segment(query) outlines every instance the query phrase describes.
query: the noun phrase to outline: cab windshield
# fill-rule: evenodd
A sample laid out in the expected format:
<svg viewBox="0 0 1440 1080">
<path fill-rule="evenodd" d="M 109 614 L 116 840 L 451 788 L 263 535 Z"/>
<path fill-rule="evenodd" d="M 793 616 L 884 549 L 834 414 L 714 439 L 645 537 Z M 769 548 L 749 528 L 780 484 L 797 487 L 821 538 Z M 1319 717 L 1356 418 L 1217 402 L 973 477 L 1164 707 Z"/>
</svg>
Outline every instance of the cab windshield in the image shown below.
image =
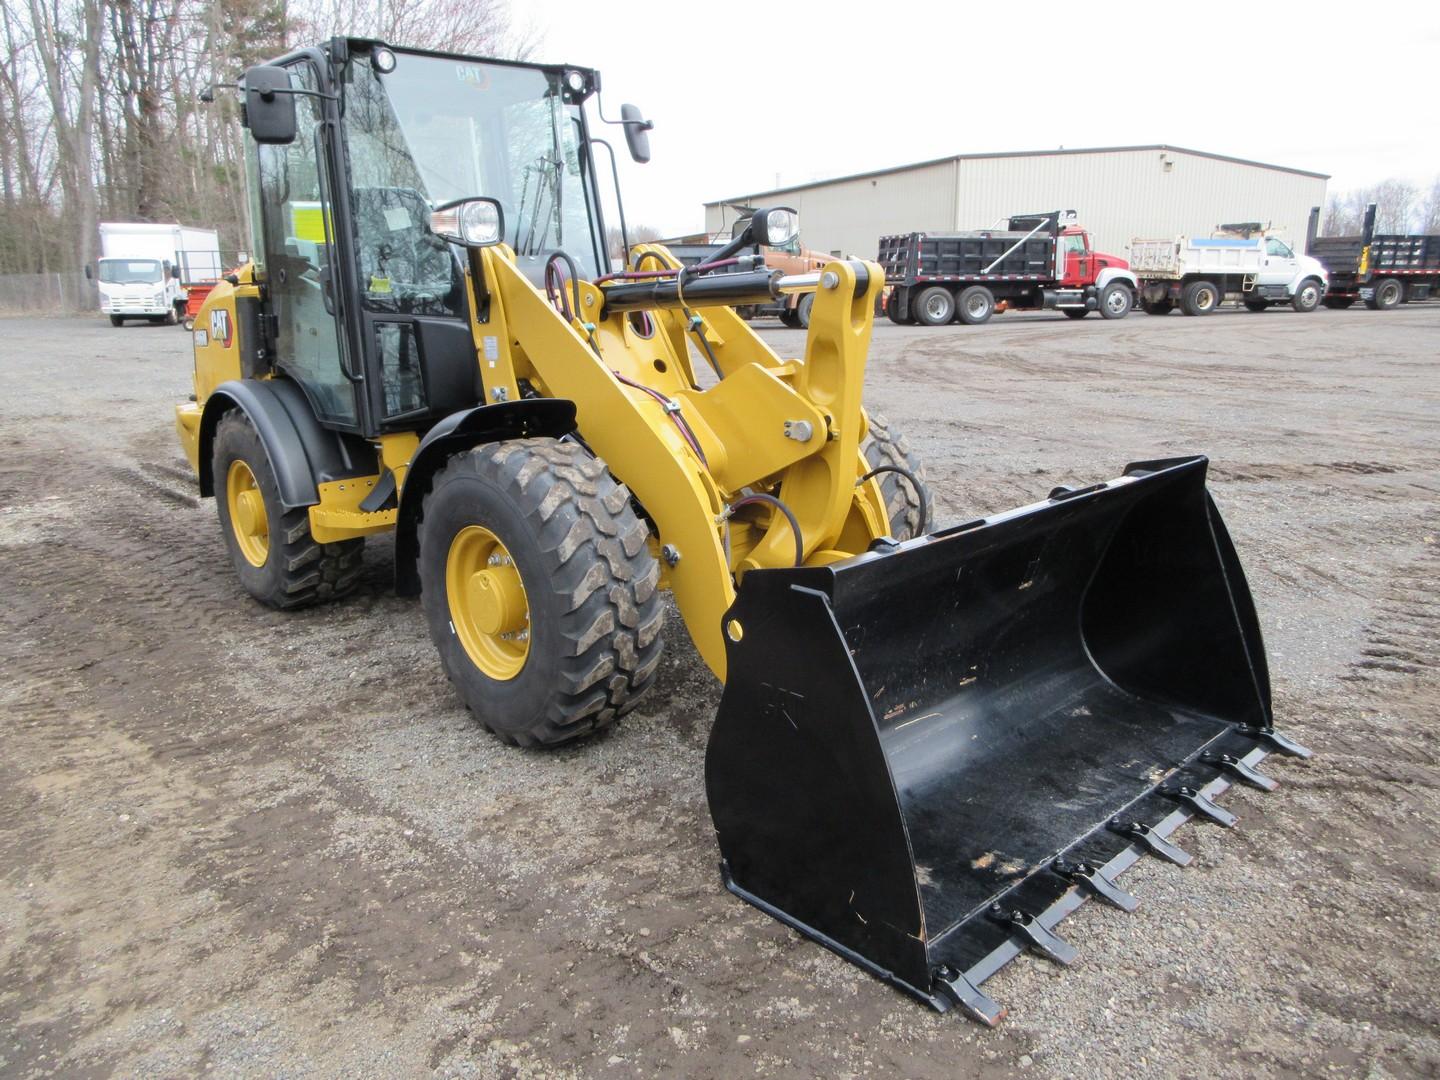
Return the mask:
<svg viewBox="0 0 1440 1080">
<path fill-rule="evenodd" d="M 439 250 L 421 238 L 431 208 L 459 198 L 485 196 L 499 200 L 504 212 L 506 242 L 522 257 L 564 249 L 589 277 L 600 273 L 602 245 L 592 213 L 579 107 L 563 103 L 559 75 L 537 69 L 397 52 L 397 64 L 390 74 L 376 74 L 365 53 L 354 54 L 346 74 L 344 121 L 355 220 L 362 263 L 367 248 L 389 250 L 384 280 L 408 274 L 425 280 L 447 276 Z M 362 280 L 377 271 L 362 266 Z"/>
<path fill-rule="evenodd" d="M 162 263 L 158 260 L 134 259 L 101 259 L 98 263 L 98 276 L 100 282 L 114 284 L 134 284 L 141 283 L 158 284 L 164 281 Z"/>
</svg>

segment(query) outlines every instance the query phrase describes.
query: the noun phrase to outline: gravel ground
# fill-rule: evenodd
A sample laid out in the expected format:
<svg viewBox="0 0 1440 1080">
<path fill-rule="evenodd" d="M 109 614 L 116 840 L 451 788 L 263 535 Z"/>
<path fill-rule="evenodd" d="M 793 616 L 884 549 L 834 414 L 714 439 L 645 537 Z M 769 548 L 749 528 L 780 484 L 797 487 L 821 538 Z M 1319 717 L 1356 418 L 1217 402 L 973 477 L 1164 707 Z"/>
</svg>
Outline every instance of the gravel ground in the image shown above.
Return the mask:
<svg viewBox="0 0 1440 1080">
<path fill-rule="evenodd" d="M 1440 1072 L 1440 878 L 1434 844 L 1440 801 L 1434 716 L 1440 701 L 1440 304 L 1399 310 L 1086 319 L 1007 314 L 986 327 L 876 328 L 868 393 L 925 458 L 943 523 L 1029 501 L 1055 486 L 1112 477 L 1127 460 L 1203 451 L 1213 456 L 1212 487 L 1246 563 L 1269 645 L 1279 721 L 1318 753 L 1312 761 L 1270 759 L 1280 792 L 1230 791 L 1239 830 L 1188 824 L 1178 837 L 1198 858 L 1185 870 L 1146 860 L 1123 880 L 1143 901 L 1133 916 L 1089 903 L 1063 926 L 1082 959 L 1067 971 L 1024 957 L 986 985 L 1011 1013 L 996 1031 L 930 1012 L 733 898 L 720 887 L 702 780 L 702 755 L 719 691 L 673 617 L 660 681 L 640 708 L 604 737 L 552 754 L 508 749 L 475 727 L 440 674 L 418 605 L 392 596 L 385 539 L 368 545 L 364 586 L 344 603 L 288 616 L 261 609 L 238 590 L 208 501 L 199 501 L 171 428 L 170 405 L 191 389 L 184 332 L 79 319 L 0 321 L 0 580 L 7 610 L 0 642 L 0 1076 L 450 1076 L 1078 1076 L 1432 1076 Z M 801 349 L 801 333 L 764 331 L 784 353 Z"/>
</svg>

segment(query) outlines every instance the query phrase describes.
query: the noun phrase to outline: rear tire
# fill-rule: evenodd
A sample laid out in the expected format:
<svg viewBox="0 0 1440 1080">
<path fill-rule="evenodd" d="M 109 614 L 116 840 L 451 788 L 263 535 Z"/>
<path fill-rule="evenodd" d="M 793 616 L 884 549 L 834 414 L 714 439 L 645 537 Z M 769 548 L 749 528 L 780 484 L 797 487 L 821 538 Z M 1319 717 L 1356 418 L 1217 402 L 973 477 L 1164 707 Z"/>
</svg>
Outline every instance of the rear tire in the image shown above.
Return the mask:
<svg viewBox="0 0 1440 1080">
<path fill-rule="evenodd" d="M 1148 300 L 1141 300 L 1141 307 L 1144 312 L 1149 315 L 1167 315 L 1174 309 L 1174 301 L 1168 298 L 1154 301 Z"/>
<path fill-rule="evenodd" d="M 955 299 L 950 290 L 942 286 L 931 286 L 922 290 L 911 298 L 910 310 L 913 317 L 919 324 L 927 326 L 937 326 L 949 324 L 955 316 Z"/>
<path fill-rule="evenodd" d="M 1318 307 L 1323 294 L 1323 287 L 1316 279 L 1305 279 L 1291 298 L 1291 307 L 1298 313 L 1308 313 L 1313 311 Z"/>
<path fill-rule="evenodd" d="M 795 316 L 798 327 L 808 329 L 814 304 L 814 293 L 807 293 L 802 296 L 796 305 Z"/>
<path fill-rule="evenodd" d="M 913 325 L 913 320 L 907 317 L 902 319 L 898 314 L 899 306 L 898 290 L 892 290 L 884 305 L 884 313 L 891 322 L 897 325 Z"/>
<path fill-rule="evenodd" d="M 779 318 L 783 325 L 792 329 L 801 328 L 801 324 L 796 310 L 788 307 L 780 311 Z"/>
<path fill-rule="evenodd" d="M 1073 319 L 1081 319 L 1086 317 L 1090 313 L 1088 308 L 1062 308 L 1062 313 L 1067 317 Z"/>
<path fill-rule="evenodd" d="M 995 312 L 995 299 L 993 293 L 986 287 L 977 285 L 968 287 L 960 293 L 958 301 L 958 314 L 961 322 L 968 325 L 979 325 L 988 321 Z"/>
<path fill-rule="evenodd" d="M 111 315 L 109 319 L 112 327 L 120 327 L 124 325 L 125 320 L 122 316 Z"/>
<path fill-rule="evenodd" d="M 1262 300 L 1246 300 L 1243 305 L 1248 311 L 1255 312 L 1264 312 L 1269 306 L 1269 302 Z"/>
<path fill-rule="evenodd" d="M 659 568 L 649 548 L 649 531 L 631 508 L 629 491 L 613 479 L 604 463 L 575 443 L 536 438 L 491 443 L 456 455 L 437 474 L 423 504 L 419 542 L 423 608 L 444 669 L 476 719 L 504 741 L 525 746 L 554 746 L 603 728 L 633 707 L 654 679 L 661 653 L 664 610 L 658 590 Z M 520 584 L 519 603 L 498 603 L 503 619 L 474 598 L 489 595 L 484 583 L 451 593 L 452 580 L 475 582 L 491 573 L 512 575 Z M 475 569 L 463 560 L 467 538 L 493 536 L 503 565 L 482 558 Z M 513 670 L 498 667 L 484 650 L 496 645 Z M 517 637 L 522 627 L 526 635 L 522 651 Z"/>
<path fill-rule="evenodd" d="M 933 502 L 923 465 L 913 452 L 903 434 L 878 413 L 869 412 L 869 433 L 861 448 L 870 469 L 886 465 L 903 468 L 918 478 L 920 486 L 918 494 L 905 476 L 892 472 L 881 473 L 875 478 L 880 484 L 892 537 L 900 541 L 919 537 L 922 521 L 931 530 L 935 525 Z"/>
<path fill-rule="evenodd" d="M 1184 314 L 1191 316 L 1202 316 L 1212 314 L 1219 305 L 1222 295 L 1218 286 L 1208 281 L 1203 280 L 1191 282 L 1182 290 L 1181 307 Z"/>
<path fill-rule="evenodd" d="M 1365 301 L 1366 306 L 1374 310 L 1391 310 L 1404 301 L 1404 285 L 1396 279 L 1383 279 L 1375 284 L 1374 289 L 1373 299 Z"/>
<path fill-rule="evenodd" d="M 321 545 L 311 535 L 307 506 L 288 510 L 282 505 L 268 453 L 249 418 L 237 408 L 223 416 L 216 427 L 212 463 L 218 514 L 225 541 L 241 583 L 253 598 L 274 609 L 289 610 L 341 597 L 355 587 L 361 571 L 364 542 L 362 538 Z"/>
</svg>

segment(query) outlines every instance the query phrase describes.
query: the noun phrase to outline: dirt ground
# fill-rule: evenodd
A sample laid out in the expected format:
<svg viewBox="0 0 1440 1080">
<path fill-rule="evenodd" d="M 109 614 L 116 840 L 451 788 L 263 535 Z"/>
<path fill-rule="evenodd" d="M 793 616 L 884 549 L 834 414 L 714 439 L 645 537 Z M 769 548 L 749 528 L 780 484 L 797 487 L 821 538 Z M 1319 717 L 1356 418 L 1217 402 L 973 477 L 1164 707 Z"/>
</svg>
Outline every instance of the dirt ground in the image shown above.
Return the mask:
<svg viewBox="0 0 1440 1080">
<path fill-rule="evenodd" d="M 725 893 L 702 786 L 702 757 L 719 690 L 673 617 L 659 686 L 612 733 L 555 754 L 508 749 L 475 727 L 442 678 L 418 605 L 391 594 L 388 541 L 370 543 L 360 593 L 334 606 L 283 616 L 247 600 L 228 564 L 211 501 L 199 501 L 171 427 L 171 404 L 189 393 L 189 340 L 178 328 L 111 327 L 97 319 L 0 321 L 0 716 L 0 1076 L 1002 1076 L 1434 1076 L 1440 1073 L 1440 741 L 1440 304 L 1399 310 L 1086 319 L 1006 315 L 983 327 L 877 328 L 868 394 L 924 455 L 944 523 L 1033 500 L 1055 485 L 1114 477 L 1128 460 L 1204 451 L 1213 457 L 1212 487 L 1248 569 L 1270 650 L 1279 722 L 1318 755 L 1309 762 L 1271 758 L 1278 793 L 1234 789 L 1224 800 L 1244 818 L 1237 831 L 1190 823 L 1176 837 L 1198 857 L 1185 871 L 1148 859 L 1123 879 L 1143 902 L 1134 916 L 1089 903 L 1062 928 L 1082 956 L 1068 971 L 1025 957 L 986 985 L 1011 1013 L 998 1031 L 930 1012 Z M 788 354 L 801 348 L 799 331 L 765 331 Z"/>
</svg>

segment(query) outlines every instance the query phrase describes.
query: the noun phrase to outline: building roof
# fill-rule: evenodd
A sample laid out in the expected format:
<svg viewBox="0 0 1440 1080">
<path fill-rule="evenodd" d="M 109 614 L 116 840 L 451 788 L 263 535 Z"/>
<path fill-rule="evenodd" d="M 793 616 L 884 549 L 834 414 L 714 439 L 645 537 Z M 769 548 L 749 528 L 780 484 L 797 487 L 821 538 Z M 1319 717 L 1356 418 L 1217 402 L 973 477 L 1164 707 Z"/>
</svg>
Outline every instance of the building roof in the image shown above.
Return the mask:
<svg viewBox="0 0 1440 1080">
<path fill-rule="evenodd" d="M 1329 180 L 1331 175 L 1165 144 L 1140 145 L 1065 149 L 959 154 L 886 168 L 769 189 L 707 201 L 705 205 L 718 205 L 769 195 L 820 187 L 838 183 L 893 174 L 956 161 L 1008 158 L 1095 154 L 1142 151 L 1168 151 L 1325 180 Z"/>
</svg>

